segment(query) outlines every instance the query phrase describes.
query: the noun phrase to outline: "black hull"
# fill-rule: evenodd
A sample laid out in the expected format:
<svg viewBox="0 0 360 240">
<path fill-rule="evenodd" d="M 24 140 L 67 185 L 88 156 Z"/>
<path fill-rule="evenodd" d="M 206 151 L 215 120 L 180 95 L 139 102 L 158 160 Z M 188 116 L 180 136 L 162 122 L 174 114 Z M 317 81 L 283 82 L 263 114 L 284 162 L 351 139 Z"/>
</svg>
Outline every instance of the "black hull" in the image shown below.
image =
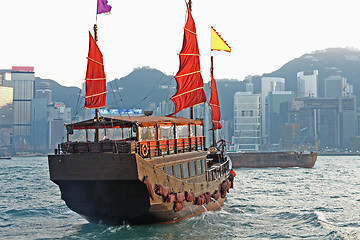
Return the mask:
<svg viewBox="0 0 360 240">
<path fill-rule="evenodd" d="M 205 173 L 192 179 L 178 179 L 155 167 L 156 161 L 160 162 L 165 160 L 174 161 L 178 158 L 200 159 L 206 157 L 206 152 L 194 152 L 158 158 L 152 162 L 142 159 L 138 154 L 94 154 L 54 155 L 49 157 L 50 179 L 60 187 L 61 197 L 69 208 L 91 222 L 115 225 L 126 223 L 135 224 L 173 223 L 208 210 L 215 210 L 221 207 L 225 199 L 220 197 L 217 201 L 212 200 L 207 204 L 197 205 L 192 202 L 184 201 L 185 207 L 180 211 L 174 211 L 174 202 L 167 203 L 163 197 L 156 195 L 151 200 L 149 190 L 143 181 L 145 176 L 149 178 L 153 188 L 159 183 L 170 187 L 173 193 L 188 191 L 200 194 L 208 192 L 212 193 L 219 189 L 219 183 L 229 177 L 229 170 L 225 171 L 220 179 L 207 181 Z"/>
<path fill-rule="evenodd" d="M 144 215 L 149 211 L 150 205 L 149 197 L 145 185 L 139 181 L 128 181 L 124 180 L 116 181 L 97 181 L 92 180 L 88 181 L 54 181 L 59 186 L 61 193 L 61 197 L 69 208 L 83 216 L 91 222 L 99 223 L 116 224 L 133 220 L 139 221 L 138 217 Z"/>
<path fill-rule="evenodd" d="M 254 152 L 236 153 L 230 152 L 228 154 L 232 161 L 233 168 L 269 168 L 273 167 L 288 168 L 292 167 L 311 168 L 313 167 L 317 159 L 317 153 L 311 152 L 313 153 L 306 153 L 284 152 Z"/>
</svg>

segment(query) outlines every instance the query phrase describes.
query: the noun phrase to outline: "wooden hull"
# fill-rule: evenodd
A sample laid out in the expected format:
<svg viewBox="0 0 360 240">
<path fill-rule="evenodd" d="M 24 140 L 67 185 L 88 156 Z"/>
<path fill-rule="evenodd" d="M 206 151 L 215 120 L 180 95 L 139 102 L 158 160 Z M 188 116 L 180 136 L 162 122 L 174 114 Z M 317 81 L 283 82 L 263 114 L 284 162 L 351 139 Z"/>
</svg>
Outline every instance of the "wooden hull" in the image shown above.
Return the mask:
<svg viewBox="0 0 360 240">
<path fill-rule="evenodd" d="M 232 160 L 233 168 L 266 168 L 275 167 L 286 168 L 293 167 L 312 168 L 316 161 L 317 157 L 317 153 L 312 152 L 310 153 L 281 152 L 258 152 L 236 153 L 231 153 L 227 153 Z"/>
<path fill-rule="evenodd" d="M 213 198 L 208 204 L 197 205 L 192 202 L 184 201 L 184 208 L 179 211 L 174 211 L 174 202 L 166 203 L 164 197 L 155 194 L 152 200 L 148 189 L 143 180 L 148 177 L 152 189 L 158 184 L 169 187 L 172 193 L 191 192 L 198 196 L 207 192 L 212 193 L 219 189 L 221 182 L 229 177 L 229 169 L 223 172 L 221 177 L 211 181 L 205 172 L 197 176 L 184 179 L 168 174 L 157 166 L 168 162 L 182 161 L 186 159 L 199 160 L 206 158 L 207 152 L 199 151 L 159 157 L 145 160 L 137 154 L 116 154 L 106 153 L 62 155 L 49 155 L 49 161 L 50 179 L 60 187 L 61 197 L 66 203 L 69 208 L 83 216 L 88 220 L 92 222 L 110 224 L 122 224 L 126 222 L 133 224 L 168 223 L 176 222 L 208 210 L 215 210 L 220 208 L 225 199 L 220 197 L 216 202 Z"/>
</svg>

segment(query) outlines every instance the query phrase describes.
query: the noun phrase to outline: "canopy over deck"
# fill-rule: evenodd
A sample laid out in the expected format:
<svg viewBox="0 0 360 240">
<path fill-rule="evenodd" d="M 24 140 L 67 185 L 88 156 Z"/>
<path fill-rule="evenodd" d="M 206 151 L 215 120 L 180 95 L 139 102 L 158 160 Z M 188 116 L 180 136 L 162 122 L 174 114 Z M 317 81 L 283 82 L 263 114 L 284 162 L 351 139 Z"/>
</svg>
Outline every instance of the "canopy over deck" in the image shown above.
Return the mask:
<svg viewBox="0 0 360 240">
<path fill-rule="evenodd" d="M 74 130 L 85 129 L 95 129 L 96 124 L 98 124 L 100 128 L 122 128 L 131 127 L 135 125 L 142 127 L 154 126 L 164 124 L 174 124 L 181 125 L 194 124 L 201 125 L 205 123 L 201 120 L 195 120 L 186 118 L 178 117 L 154 116 L 142 116 L 132 117 L 128 116 L 126 117 L 101 117 L 99 122 L 96 121 L 96 119 L 91 119 L 83 121 L 70 124 L 66 124 L 66 127 L 76 129 Z"/>
</svg>

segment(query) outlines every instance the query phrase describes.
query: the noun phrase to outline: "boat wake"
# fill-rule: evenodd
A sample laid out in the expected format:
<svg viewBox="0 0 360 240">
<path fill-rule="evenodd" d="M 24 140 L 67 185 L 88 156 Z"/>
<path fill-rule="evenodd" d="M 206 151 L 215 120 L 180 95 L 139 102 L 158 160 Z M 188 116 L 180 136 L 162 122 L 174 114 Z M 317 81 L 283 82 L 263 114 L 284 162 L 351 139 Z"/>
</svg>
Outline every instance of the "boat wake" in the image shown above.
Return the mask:
<svg viewBox="0 0 360 240">
<path fill-rule="evenodd" d="M 316 214 L 317 218 L 318 221 L 322 223 L 328 224 L 333 226 L 337 226 L 335 224 L 328 221 L 323 213 L 318 211 L 313 212 Z"/>
<path fill-rule="evenodd" d="M 317 219 L 321 224 L 323 227 L 328 229 L 331 230 L 330 235 L 336 237 L 334 238 L 346 239 L 350 239 L 348 240 L 355 239 L 360 239 L 360 232 L 353 229 L 354 228 L 348 227 L 343 227 L 338 224 L 328 221 L 328 220 L 322 212 L 317 211 L 313 212 L 316 214 Z"/>
</svg>

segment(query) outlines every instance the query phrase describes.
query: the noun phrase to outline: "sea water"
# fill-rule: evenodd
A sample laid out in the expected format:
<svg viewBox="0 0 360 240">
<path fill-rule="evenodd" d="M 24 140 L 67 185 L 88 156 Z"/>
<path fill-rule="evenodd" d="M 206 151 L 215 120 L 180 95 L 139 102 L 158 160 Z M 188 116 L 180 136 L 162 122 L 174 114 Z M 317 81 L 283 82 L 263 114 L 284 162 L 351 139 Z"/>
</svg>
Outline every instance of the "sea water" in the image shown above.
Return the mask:
<svg viewBox="0 0 360 240">
<path fill-rule="evenodd" d="M 360 156 L 319 156 L 313 169 L 294 168 L 283 169 L 279 168 L 251 169 L 244 168 L 235 170 L 237 174 L 235 178 L 234 187 L 228 195 L 223 207 L 220 211 L 208 212 L 174 224 L 162 225 L 134 226 L 130 225 L 114 226 L 101 225 L 89 223 L 80 216 L 68 209 L 60 197 L 58 186 L 49 180 L 47 157 L 21 158 L 13 158 L 9 160 L 0 160 L 0 239 L 203 239 L 356 239 L 360 239 Z"/>
</svg>

